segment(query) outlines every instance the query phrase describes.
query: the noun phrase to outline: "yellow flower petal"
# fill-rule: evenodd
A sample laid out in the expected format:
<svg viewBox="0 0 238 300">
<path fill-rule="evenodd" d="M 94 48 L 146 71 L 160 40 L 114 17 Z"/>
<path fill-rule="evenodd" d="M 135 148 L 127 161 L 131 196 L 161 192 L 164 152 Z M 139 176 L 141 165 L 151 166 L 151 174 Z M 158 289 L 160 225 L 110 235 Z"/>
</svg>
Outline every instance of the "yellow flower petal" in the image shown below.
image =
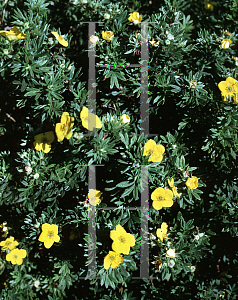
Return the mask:
<svg viewBox="0 0 238 300">
<path fill-rule="evenodd" d="M 19 29 L 15 26 L 13 27 L 12 27 L 10 31 L 0 31 L 0 34 L 4 36 L 5 38 L 6 36 L 8 40 L 16 40 L 23 39 L 27 36 L 26 35 L 25 33 L 21 33 Z"/>
<path fill-rule="evenodd" d="M 88 108 L 84 107 L 80 113 L 80 117 L 82 122 L 82 126 L 88 130 L 93 131 L 94 128 L 102 128 L 102 123 L 98 116 L 92 113 L 90 113 L 88 112 Z"/>
<path fill-rule="evenodd" d="M 51 149 L 51 145 L 45 144 L 42 145 L 42 150 L 44 153 L 48 153 Z M 37 149 L 36 148 L 36 150 L 37 150 Z"/>
<path fill-rule="evenodd" d="M 51 32 L 55 37 L 58 41 L 59 43 L 65 47 L 68 47 L 68 42 L 64 40 L 64 37 L 59 35 L 57 32 Z"/>
<path fill-rule="evenodd" d="M 135 25 L 141 22 L 142 20 L 142 15 L 138 15 L 140 14 L 137 12 L 132 12 L 134 13 L 130 13 L 129 16 L 128 20 L 131 22 L 135 23 L 133 24 Z"/>
<path fill-rule="evenodd" d="M 161 202 L 157 201 L 153 201 L 152 204 L 153 208 L 155 208 L 157 210 L 161 210 L 163 207 Z"/>
</svg>

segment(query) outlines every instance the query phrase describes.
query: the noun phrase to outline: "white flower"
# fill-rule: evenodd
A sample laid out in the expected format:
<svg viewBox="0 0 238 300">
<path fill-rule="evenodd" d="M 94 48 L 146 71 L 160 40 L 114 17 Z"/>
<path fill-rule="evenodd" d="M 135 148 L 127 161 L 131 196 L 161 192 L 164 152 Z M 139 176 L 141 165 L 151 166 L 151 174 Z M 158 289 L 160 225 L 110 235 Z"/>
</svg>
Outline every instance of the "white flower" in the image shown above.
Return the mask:
<svg viewBox="0 0 238 300">
<path fill-rule="evenodd" d="M 199 235 L 195 235 L 194 238 L 195 240 L 199 240 L 200 239 Z"/>
<path fill-rule="evenodd" d="M 174 36 L 172 34 L 168 33 L 167 36 L 168 40 L 174 40 Z"/>
<path fill-rule="evenodd" d="M 89 40 L 90 40 L 91 43 L 95 45 L 97 44 L 99 40 L 98 36 L 96 36 L 92 35 Z"/>
<path fill-rule="evenodd" d="M 31 174 L 32 170 L 31 166 L 27 166 L 26 165 L 25 170 L 27 173 L 27 175 Z"/>
<path fill-rule="evenodd" d="M 40 227 L 40 223 L 38 221 L 34 226 L 35 228 L 39 228 Z"/>
<path fill-rule="evenodd" d="M 171 268 L 173 268 L 174 264 L 175 266 L 175 262 L 172 258 L 168 263 L 168 266 Z"/>
<path fill-rule="evenodd" d="M 78 140 L 82 139 L 84 137 L 83 133 L 74 132 L 74 133 L 73 137 Z"/>
<path fill-rule="evenodd" d="M 195 272 L 196 268 L 195 266 L 191 266 L 190 269 L 191 267 L 191 272 Z"/>
<path fill-rule="evenodd" d="M 34 174 L 34 179 L 38 179 L 39 178 L 39 174 L 37 173 Z"/>
<path fill-rule="evenodd" d="M 130 117 L 128 115 L 124 114 L 120 116 L 120 119 L 122 119 L 122 123 L 129 123 L 130 121 Z"/>
<path fill-rule="evenodd" d="M 156 236 L 152 233 L 149 234 L 149 239 L 152 240 L 156 240 Z"/>
<path fill-rule="evenodd" d="M 194 236 L 195 241 L 196 240 L 199 240 L 203 235 L 204 237 L 204 233 L 198 233 L 198 234 Z"/>
<path fill-rule="evenodd" d="M 48 38 L 48 43 L 49 45 L 53 45 L 54 43 L 54 42 L 53 38 L 49 37 L 51 38 Z"/>
<path fill-rule="evenodd" d="M 35 280 L 34 283 L 35 288 L 39 288 L 40 282 L 39 280 Z"/>
<path fill-rule="evenodd" d="M 25 158 L 27 156 L 27 152 L 23 152 L 20 156 L 21 158 Z"/>
<path fill-rule="evenodd" d="M 175 249 L 169 249 L 168 251 L 167 249 L 166 256 L 166 257 L 175 258 L 176 257 L 175 253 Z"/>
</svg>

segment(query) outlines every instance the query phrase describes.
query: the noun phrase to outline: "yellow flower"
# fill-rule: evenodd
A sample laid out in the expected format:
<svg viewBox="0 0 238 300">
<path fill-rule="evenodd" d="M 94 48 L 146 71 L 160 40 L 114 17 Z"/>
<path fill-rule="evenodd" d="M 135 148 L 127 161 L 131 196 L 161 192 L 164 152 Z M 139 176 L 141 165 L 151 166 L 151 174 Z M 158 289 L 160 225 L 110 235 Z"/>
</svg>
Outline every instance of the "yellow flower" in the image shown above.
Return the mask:
<svg viewBox="0 0 238 300">
<path fill-rule="evenodd" d="M 135 237 L 131 234 L 127 233 L 123 227 L 119 224 L 118 224 L 116 228 L 116 230 L 111 230 L 110 233 L 110 237 L 113 241 L 112 245 L 112 249 L 118 253 L 122 253 L 128 255 L 130 251 L 130 247 L 136 246 L 135 245 Z"/>
<path fill-rule="evenodd" d="M 227 99 L 229 95 L 232 99 L 234 95 L 234 93 L 238 93 L 238 83 L 234 78 L 230 77 L 229 77 L 225 80 L 227 81 L 222 81 L 218 84 L 218 88 L 219 88 L 223 97 L 227 97 Z"/>
<path fill-rule="evenodd" d="M 68 47 L 68 43 L 65 39 L 64 41 L 64 36 L 59 35 L 57 32 L 51 32 L 55 37 L 58 41 L 59 43 L 65 47 Z"/>
<path fill-rule="evenodd" d="M 208 10 L 213 11 L 214 7 L 213 5 L 209 3 L 205 3 L 205 9 Z"/>
<path fill-rule="evenodd" d="M 232 42 L 230 39 L 223 39 L 221 45 L 219 47 L 223 49 L 225 49 L 229 48 L 229 47 Z"/>
<path fill-rule="evenodd" d="M 166 256 L 166 257 L 175 258 L 176 257 L 175 253 L 175 249 L 169 249 L 168 251 L 167 249 Z"/>
<path fill-rule="evenodd" d="M 54 140 L 54 133 L 51 131 L 48 132 L 39 134 L 34 137 L 35 141 L 34 144 L 35 148 L 37 151 L 41 151 L 41 149 L 44 153 L 48 153 L 51 149 L 51 144 Z"/>
<path fill-rule="evenodd" d="M 166 222 L 164 222 L 161 224 L 161 228 L 159 228 L 157 229 L 156 234 L 158 238 L 162 243 L 163 241 L 163 239 L 168 236 L 167 234 L 167 230 L 168 226 Z"/>
<path fill-rule="evenodd" d="M 99 40 L 98 36 L 96 36 L 92 35 L 90 38 L 90 42 L 95 45 L 97 44 Z"/>
<path fill-rule="evenodd" d="M 110 18 L 110 14 L 105 13 L 104 15 L 104 19 L 109 19 Z"/>
<path fill-rule="evenodd" d="M 159 46 L 160 42 L 157 38 L 153 38 L 151 42 L 150 40 L 149 42 L 152 46 L 157 47 Z"/>
<path fill-rule="evenodd" d="M 141 22 L 142 18 L 142 15 L 139 15 L 139 12 L 132 12 L 134 13 L 130 13 L 129 16 L 128 20 L 131 22 L 135 23 L 133 24 L 135 25 Z"/>
<path fill-rule="evenodd" d="M 101 201 L 100 199 L 101 195 L 101 192 L 99 190 L 89 189 L 89 191 L 88 195 L 87 195 L 89 199 L 89 203 L 94 206 L 96 206 L 97 203 L 98 205 Z"/>
<path fill-rule="evenodd" d="M 23 262 L 23 258 L 25 258 L 27 254 L 26 250 L 24 249 L 13 249 L 11 252 L 6 255 L 6 259 L 7 261 L 11 261 L 12 264 L 16 264 L 21 265 Z"/>
<path fill-rule="evenodd" d="M 72 128 L 74 124 L 74 117 L 70 117 L 68 112 L 64 112 L 61 117 L 61 122 L 56 124 L 56 125 L 55 129 L 58 140 L 58 142 L 60 142 L 64 140 L 64 138 L 68 139 L 69 140 L 72 136 Z"/>
<path fill-rule="evenodd" d="M 144 151 L 143 156 L 147 156 L 151 155 L 148 161 L 157 162 L 161 162 L 163 158 L 163 154 L 165 151 L 165 150 L 164 146 L 160 145 L 157 145 L 155 141 L 150 139 L 150 140 L 147 141 L 144 146 Z"/>
<path fill-rule="evenodd" d="M 123 261 L 123 257 L 120 255 L 121 254 L 114 251 L 109 251 L 109 254 L 105 256 L 104 261 L 104 268 L 107 269 L 110 267 L 114 269 L 118 267 L 120 263 L 124 262 Z"/>
<path fill-rule="evenodd" d="M 60 241 L 60 237 L 58 235 L 58 226 L 54 224 L 51 224 L 45 223 L 43 224 L 42 225 L 42 232 L 38 240 L 41 242 L 43 242 L 45 247 L 48 249 L 52 246 L 54 242 L 58 242 Z"/>
<path fill-rule="evenodd" d="M 122 119 L 122 123 L 129 123 L 130 121 L 130 117 L 128 115 L 124 114 L 120 116 L 120 119 Z"/>
<path fill-rule="evenodd" d="M 12 27 L 10 31 L 3 31 L 5 30 L 0 31 L 0 34 L 4 36 L 4 37 L 8 37 L 6 38 L 11 41 L 12 40 L 14 40 L 25 39 L 26 35 L 25 33 L 20 32 L 20 30 L 15 26 L 13 27 Z"/>
<path fill-rule="evenodd" d="M 93 128 L 102 128 L 102 123 L 98 116 L 92 113 L 90 113 L 88 112 L 88 108 L 84 107 L 80 113 L 80 117 L 82 122 L 82 126 L 88 130 L 93 131 Z"/>
<path fill-rule="evenodd" d="M 8 238 L 4 241 L 0 242 L 0 246 L 3 248 L 0 250 L 4 251 L 2 250 L 8 250 L 6 249 L 12 250 L 17 247 L 19 243 L 16 241 L 14 241 L 14 237 L 9 237 L 11 238 Z"/>
<path fill-rule="evenodd" d="M 190 88 L 191 88 L 195 89 L 197 85 L 197 81 L 193 80 L 189 82 L 189 84 Z"/>
<path fill-rule="evenodd" d="M 173 194 L 171 190 L 162 188 L 161 186 L 153 191 L 151 195 L 151 200 L 152 198 L 153 202 L 152 204 L 155 209 L 158 210 L 162 209 L 164 207 L 171 207 L 173 204 L 173 199 L 172 201 L 173 195 Z"/>
<path fill-rule="evenodd" d="M 169 185 L 172 189 L 174 197 L 176 197 L 180 198 L 180 196 L 177 191 L 177 187 L 175 186 L 174 185 L 174 180 L 172 177 L 171 182 L 168 178 L 168 183 Z"/>
<path fill-rule="evenodd" d="M 113 32 L 111 31 L 102 31 L 102 37 L 104 40 L 111 41 L 114 36 Z"/>
<path fill-rule="evenodd" d="M 191 176 L 193 177 L 187 179 L 186 184 L 186 185 L 188 188 L 189 189 L 196 189 L 198 186 L 198 178 L 194 176 Z"/>
</svg>

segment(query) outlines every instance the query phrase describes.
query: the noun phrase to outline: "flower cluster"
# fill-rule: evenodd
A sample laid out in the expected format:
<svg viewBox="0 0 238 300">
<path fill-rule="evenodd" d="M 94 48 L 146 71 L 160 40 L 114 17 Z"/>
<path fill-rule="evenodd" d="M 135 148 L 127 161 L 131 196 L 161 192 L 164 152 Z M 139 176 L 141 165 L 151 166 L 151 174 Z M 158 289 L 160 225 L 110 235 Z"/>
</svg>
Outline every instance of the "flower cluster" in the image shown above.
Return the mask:
<svg viewBox="0 0 238 300">
<path fill-rule="evenodd" d="M 130 13 L 129 16 L 128 20 L 131 22 L 135 23 L 133 24 L 135 25 L 141 22 L 142 20 L 142 16 L 137 12 L 132 12 L 134 13 Z M 114 36 L 114 33 L 111 31 L 102 31 L 102 39 L 106 40 L 107 42 L 108 40 L 110 43 Z M 97 36 L 91 35 L 93 36 L 90 36 L 89 40 L 92 44 L 96 45 L 99 41 L 99 37 Z M 110 19 L 110 15 L 106 13 L 104 15 L 104 19 Z M 54 33 L 52 32 L 52 34 L 56 34 Z M 58 39 L 57 36 L 56 38 Z M 61 43 L 60 40 L 59 42 Z M 157 46 L 156 44 L 155 46 Z"/>
<path fill-rule="evenodd" d="M 11 236 L 12 237 L 8 238 L 4 241 L 0 242 L 1 250 L 3 251 L 7 251 L 6 260 L 11 262 L 12 264 L 16 264 L 21 265 L 23 262 L 23 258 L 25 258 L 27 254 L 26 250 L 24 249 L 19 249 L 15 248 L 17 247 L 19 243 L 13 239 L 15 238 Z"/>
<path fill-rule="evenodd" d="M 57 138 L 58 142 L 62 142 L 65 138 L 69 140 L 72 136 L 73 132 L 72 133 L 72 129 L 74 125 L 74 117 L 71 117 L 68 112 L 63 112 L 62 116 L 61 117 L 60 123 L 57 123 L 55 127 L 55 131 Z M 51 149 L 51 144 L 54 140 L 54 133 L 51 131 L 48 132 L 39 134 L 34 137 L 35 141 L 34 142 L 35 149 L 38 151 L 43 151 L 44 153 L 48 153 Z M 91 113 L 88 112 L 88 108 L 84 107 L 83 106 L 82 112 L 81 110 L 80 117 L 82 122 L 82 126 L 87 129 L 91 131 L 95 128 L 102 128 L 102 123 L 100 119 L 95 114 Z"/>
<path fill-rule="evenodd" d="M 167 188 L 159 187 L 152 192 L 151 197 L 153 201 L 152 205 L 156 210 L 160 210 L 164 207 L 171 207 L 173 204 L 173 197 L 178 198 L 180 198 L 180 196 L 178 192 L 177 193 L 177 188 L 174 184 L 174 179 L 172 178 L 173 179 L 168 179 L 168 183 L 169 185 L 172 189 L 172 191 Z M 163 158 L 163 154 L 165 151 L 165 149 L 163 145 L 157 145 L 155 141 L 150 139 L 145 143 L 143 156 L 147 156 L 151 155 L 148 161 L 157 162 L 161 162 Z M 191 176 L 193 177 L 187 179 L 186 184 L 189 190 L 190 189 L 196 189 L 198 186 L 198 178 L 194 176 Z"/>
<path fill-rule="evenodd" d="M 171 246 L 171 242 L 167 242 L 167 245 L 168 247 L 166 251 L 166 257 L 170 258 L 170 260 L 169 261 L 162 264 L 162 258 L 157 257 L 159 256 L 154 257 L 157 259 L 151 264 L 155 264 L 157 269 L 160 271 L 163 264 L 168 265 L 171 269 L 175 264 L 174 258 L 178 255 L 175 254 L 175 249 L 168 248 Z M 158 241 L 162 242 L 163 243 L 165 238 L 167 241 L 168 237 L 168 233 L 167 235 L 168 227 L 168 226 L 166 222 L 164 222 L 161 224 L 161 228 L 158 228 L 156 232 L 157 238 L 158 236 Z M 160 247 L 162 247 L 161 245 Z"/>
<path fill-rule="evenodd" d="M 127 233 L 123 227 L 119 224 L 116 226 L 116 230 L 111 230 L 110 233 L 110 237 L 113 241 L 112 246 L 112 250 L 114 251 L 109 251 L 108 255 L 105 256 L 104 261 L 104 268 L 107 269 L 110 267 L 112 268 L 116 268 L 123 262 L 123 258 L 120 254 L 124 254 L 128 255 L 130 251 L 130 247 L 136 246 L 135 245 L 135 237 L 131 234 Z"/>
</svg>

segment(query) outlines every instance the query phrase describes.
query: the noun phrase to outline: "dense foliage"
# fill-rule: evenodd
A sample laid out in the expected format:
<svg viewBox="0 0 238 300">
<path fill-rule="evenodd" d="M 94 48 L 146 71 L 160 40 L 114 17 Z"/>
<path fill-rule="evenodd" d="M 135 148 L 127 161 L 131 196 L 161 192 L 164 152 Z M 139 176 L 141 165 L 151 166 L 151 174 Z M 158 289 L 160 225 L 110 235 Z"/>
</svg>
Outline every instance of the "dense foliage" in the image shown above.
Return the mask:
<svg viewBox="0 0 238 300">
<path fill-rule="evenodd" d="M 202 1 L 181 0 L 147 1 L 124 0 L 120 2 L 113 0 L 5 0 L 0 5 L 0 79 L 1 83 L 0 96 L 0 234 L 0 299 L 164 299 L 237 299 L 238 250 L 238 170 L 237 166 L 238 142 L 237 132 L 238 126 L 238 49 L 238 0 Z"/>
</svg>

